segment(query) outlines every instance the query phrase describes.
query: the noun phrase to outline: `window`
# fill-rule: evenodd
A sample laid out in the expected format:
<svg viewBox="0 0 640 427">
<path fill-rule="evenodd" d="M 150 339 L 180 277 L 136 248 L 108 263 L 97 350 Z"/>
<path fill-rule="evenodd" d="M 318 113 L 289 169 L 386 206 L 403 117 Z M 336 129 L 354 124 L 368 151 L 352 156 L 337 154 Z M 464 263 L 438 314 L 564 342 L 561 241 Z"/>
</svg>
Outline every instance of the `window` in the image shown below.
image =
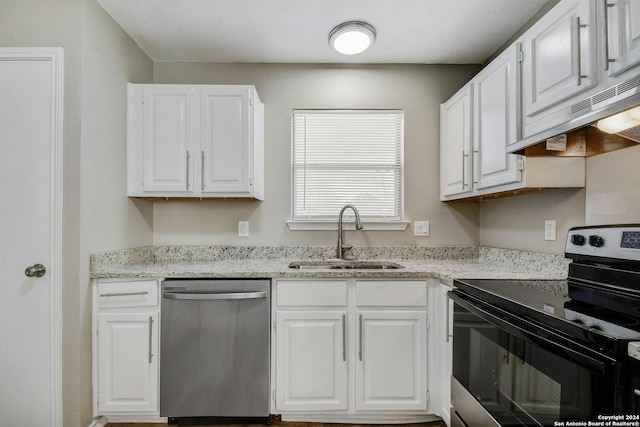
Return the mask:
<svg viewBox="0 0 640 427">
<path fill-rule="evenodd" d="M 306 111 L 296 110 L 293 114 L 293 129 L 292 180 L 293 192 L 291 229 L 292 223 L 310 223 L 335 222 L 343 205 L 352 204 L 356 206 L 363 221 L 370 223 L 383 223 L 402 222 L 403 206 L 402 196 L 403 182 L 403 113 L 398 111 L 346 110 L 342 111 L 330 110 Z"/>
</svg>

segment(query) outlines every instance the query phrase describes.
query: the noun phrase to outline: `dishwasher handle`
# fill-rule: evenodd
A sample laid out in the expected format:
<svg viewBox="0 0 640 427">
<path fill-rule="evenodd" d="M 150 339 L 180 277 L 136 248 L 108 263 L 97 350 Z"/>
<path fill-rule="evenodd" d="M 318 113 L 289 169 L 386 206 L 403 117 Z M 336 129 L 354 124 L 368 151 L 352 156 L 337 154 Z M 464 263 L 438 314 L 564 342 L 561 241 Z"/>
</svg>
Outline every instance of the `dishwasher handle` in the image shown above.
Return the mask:
<svg viewBox="0 0 640 427">
<path fill-rule="evenodd" d="M 184 300 L 232 300 L 255 299 L 267 298 L 267 292 L 263 291 L 258 292 L 244 292 L 222 293 L 187 292 L 167 292 L 163 293 L 163 298 L 167 299 Z"/>
</svg>

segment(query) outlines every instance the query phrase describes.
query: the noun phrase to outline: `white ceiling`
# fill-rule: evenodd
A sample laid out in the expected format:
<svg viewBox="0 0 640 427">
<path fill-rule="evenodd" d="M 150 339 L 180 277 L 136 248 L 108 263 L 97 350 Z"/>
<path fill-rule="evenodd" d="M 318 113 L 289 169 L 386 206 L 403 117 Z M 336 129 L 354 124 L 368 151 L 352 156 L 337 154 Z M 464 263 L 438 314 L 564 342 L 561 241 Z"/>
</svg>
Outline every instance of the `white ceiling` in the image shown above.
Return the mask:
<svg viewBox="0 0 640 427">
<path fill-rule="evenodd" d="M 548 0 L 97 0 L 154 62 L 224 62 L 327 63 L 449 63 L 453 64 L 482 63 L 506 41 L 545 4 Z M 363 54 L 347 57 L 335 53 L 328 47 L 328 34 L 337 24 L 353 20 L 365 21 L 376 28 L 377 39 L 373 48 Z"/>
</svg>

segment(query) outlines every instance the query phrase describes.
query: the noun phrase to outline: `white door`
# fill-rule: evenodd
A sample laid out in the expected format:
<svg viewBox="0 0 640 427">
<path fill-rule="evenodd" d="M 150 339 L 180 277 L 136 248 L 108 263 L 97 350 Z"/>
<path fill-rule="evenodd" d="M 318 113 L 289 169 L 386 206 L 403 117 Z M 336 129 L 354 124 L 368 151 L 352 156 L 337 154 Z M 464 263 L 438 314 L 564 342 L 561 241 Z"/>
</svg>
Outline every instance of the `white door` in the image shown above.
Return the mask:
<svg viewBox="0 0 640 427">
<path fill-rule="evenodd" d="M 426 311 L 378 311 L 359 311 L 358 354 L 356 373 L 356 410 L 412 410 L 423 411 L 427 410 L 427 395 L 426 324 Z"/>
<path fill-rule="evenodd" d="M 60 392 L 60 334 L 61 314 L 59 309 L 60 261 L 60 193 L 61 183 L 59 165 L 61 147 L 62 49 L 19 49 L 1 48 L 0 54 L 0 243 L 0 342 L 0 412 L 3 425 L 28 427 L 61 426 Z M 27 277 L 25 268 L 42 263 L 44 276 Z"/>
<path fill-rule="evenodd" d="M 276 408 L 281 411 L 347 410 L 347 363 L 345 325 L 346 311 L 324 311 L 290 312 L 278 311 L 277 316 L 276 341 L 277 362 L 276 373 Z"/>
</svg>

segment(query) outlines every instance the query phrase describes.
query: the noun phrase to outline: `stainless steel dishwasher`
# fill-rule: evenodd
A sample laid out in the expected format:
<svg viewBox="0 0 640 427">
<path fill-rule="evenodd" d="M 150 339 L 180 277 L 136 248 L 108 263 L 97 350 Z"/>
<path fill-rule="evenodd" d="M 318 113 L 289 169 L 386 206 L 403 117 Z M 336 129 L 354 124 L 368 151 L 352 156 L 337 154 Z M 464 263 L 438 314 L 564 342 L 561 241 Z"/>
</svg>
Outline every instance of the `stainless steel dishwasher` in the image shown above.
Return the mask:
<svg viewBox="0 0 640 427">
<path fill-rule="evenodd" d="M 169 418 L 169 424 L 188 425 L 216 424 L 223 418 L 241 418 L 267 423 L 269 419 L 270 361 L 270 279 L 234 280 L 230 279 L 218 280 L 211 279 L 187 280 L 169 280 L 162 281 L 160 378 L 160 415 Z"/>
</svg>

